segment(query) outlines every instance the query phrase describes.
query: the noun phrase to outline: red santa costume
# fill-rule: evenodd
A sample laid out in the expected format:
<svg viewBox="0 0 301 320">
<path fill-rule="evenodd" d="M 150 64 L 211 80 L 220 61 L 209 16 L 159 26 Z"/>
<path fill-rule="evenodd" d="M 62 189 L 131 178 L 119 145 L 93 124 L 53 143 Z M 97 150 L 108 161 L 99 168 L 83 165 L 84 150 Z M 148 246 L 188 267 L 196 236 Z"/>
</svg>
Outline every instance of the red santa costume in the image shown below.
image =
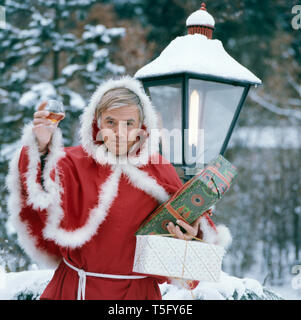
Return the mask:
<svg viewBox="0 0 301 320">
<path fill-rule="evenodd" d="M 81 144 L 77 146 L 64 147 L 60 128 L 56 129 L 48 147 L 48 152 L 42 172 L 41 159 L 36 138 L 32 130 L 32 122 L 24 126 L 21 147 L 15 154 L 10 163 L 7 184 L 9 191 L 9 200 L 8 205 L 10 217 L 18 235 L 19 243 L 32 259 L 43 266 L 56 268 L 54 275 L 39 299 L 78 299 L 123 300 L 158 300 L 162 299 L 158 283 L 167 282 L 175 285 L 174 279 L 157 276 L 139 274 L 132 271 L 136 241 L 135 233 L 148 215 L 161 203 L 169 199 L 183 184 L 172 165 L 162 158 L 158 151 L 159 139 L 157 127 L 157 116 L 154 108 L 139 81 L 128 76 L 115 80 L 111 79 L 99 86 L 92 96 L 81 117 L 81 127 L 80 132 Z M 95 138 L 99 130 L 95 112 L 102 96 L 107 90 L 119 87 L 125 87 L 137 94 L 140 99 L 144 115 L 143 125 L 147 133 L 146 139 L 136 154 L 118 158 L 107 150 L 106 146 Z M 222 244 L 226 240 L 220 231 L 205 220 L 201 225 L 203 237 L 209 241 Z M 155 157 L 160 163 L 152 163 Z M 197 285 L 197 281 L 192 284 L 191 289 Z"/>
</svg>

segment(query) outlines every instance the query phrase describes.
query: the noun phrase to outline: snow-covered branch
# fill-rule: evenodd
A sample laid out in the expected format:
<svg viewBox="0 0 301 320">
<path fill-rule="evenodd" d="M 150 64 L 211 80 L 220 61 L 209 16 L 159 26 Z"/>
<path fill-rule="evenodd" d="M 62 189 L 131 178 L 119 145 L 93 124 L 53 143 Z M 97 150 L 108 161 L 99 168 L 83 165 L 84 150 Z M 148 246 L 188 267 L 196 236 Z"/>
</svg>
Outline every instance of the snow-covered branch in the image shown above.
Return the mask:
<svg viewBox="0 0 301 320">
<path fill-rule="evenodd" d="M 251 91 L 249 95 L 249 96 L 252 100 L 253 101 L 257 103 L 262 107 L 278 115 L 285 116 L 291 118 L 295 118 L 299 120 L 301 120 L 301 111 L 293 109 L 282 108 L 277 106 L 277 105 L 268 101 L 264 98 L 260 96 L 256 93 L 253 91 Z"/>
<path fill-rule="evenodd" d="M 290 74 L 289 73 L 287 77 L 288 81 L 296 91 L 301 98 L 301 85 L 300 85 L 294 80 Z"/>
</svg>

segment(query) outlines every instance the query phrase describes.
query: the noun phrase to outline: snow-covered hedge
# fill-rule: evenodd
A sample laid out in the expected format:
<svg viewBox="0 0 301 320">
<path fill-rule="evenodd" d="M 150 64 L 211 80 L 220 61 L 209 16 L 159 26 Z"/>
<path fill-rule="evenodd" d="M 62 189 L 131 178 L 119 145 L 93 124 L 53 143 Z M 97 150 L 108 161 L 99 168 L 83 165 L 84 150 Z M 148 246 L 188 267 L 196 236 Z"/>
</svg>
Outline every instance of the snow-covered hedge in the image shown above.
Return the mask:
<svg viewBox="0 0 301 320">
<path fill-rule="evenodd" d="M 283 300 L 284 298 L 270 289 L 262 286 L 257 280 L 246 278 L 242 279 L 231 276 L 224 272 L 222 272 L 220 281 L 215 283 L 213 282 L 207 282 L 203 281 L 191 292 L 185 289 L 180 289 L 172 285 L 164 284 L 160 285 L 161 293 L 164 300 L 185 300 L 189 299 L 204 300 Z"/>
<path fill-rule="evenodd" d="M 162 295 L 163 300 L 190 300 L 194 299 L 201 300 L 279 300 L 284 298 L 269 289 L 261 286 L 259 282 L 255 280 L 246 278 L 242 279 L 230 276 L 223 271 L 220 282 L 216 283 L 204 282 L 200 282 L 198 286 L 195 289 L 191 291 L 171 285 L 166 283 L 159 285 Z M 28 271 L 13 273 L 5 273 L 0 271 L 0 300 L 37 300 L 53 275 L 53 270 L 37 270 L 35 271 Z"/>
</svg>

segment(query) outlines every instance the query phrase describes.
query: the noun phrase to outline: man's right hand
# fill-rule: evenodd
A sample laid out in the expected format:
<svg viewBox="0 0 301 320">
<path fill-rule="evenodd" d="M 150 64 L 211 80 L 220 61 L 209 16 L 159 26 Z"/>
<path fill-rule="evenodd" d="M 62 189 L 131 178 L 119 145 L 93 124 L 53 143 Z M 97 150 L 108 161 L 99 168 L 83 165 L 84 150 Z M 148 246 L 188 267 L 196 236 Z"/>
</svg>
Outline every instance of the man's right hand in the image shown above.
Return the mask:
<svg viewBox="0 0 301 320">
<path fill-rule="evenodd" d="M 47 101 L 43 101 L 39 106 L 37 110 L 34 114 L 34 118 L 33 122 L 34 126 L 33 129 L 32 129 L 37 139 L 39 152 L 45 152 L 51 139 L 53 134 L 59 123 L 59 121 L 55 123 L 54 123 L 49 119 L 45 118 L 49 115 L 49 111 L 45 110 L 44 110 L 47 104 Z"/>
</svg>

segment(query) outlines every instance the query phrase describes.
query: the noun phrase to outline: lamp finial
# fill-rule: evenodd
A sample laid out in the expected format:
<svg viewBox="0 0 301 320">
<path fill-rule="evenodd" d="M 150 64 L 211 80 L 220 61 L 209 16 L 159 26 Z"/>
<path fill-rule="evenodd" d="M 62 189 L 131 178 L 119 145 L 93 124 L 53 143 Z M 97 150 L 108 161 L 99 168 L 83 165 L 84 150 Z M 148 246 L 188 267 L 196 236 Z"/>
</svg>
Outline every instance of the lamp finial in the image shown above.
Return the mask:
<svg viewBox="0 0 301 320">
<path fill-rule="evenodd" d="M 202 10 L 207 11 L 205 2 L 202 2 L 200 10 Z"/>
<path fill-rule="evenodd" d="M 201 7 L 200 9 L 194 12 L 188 17 L 186 21 L 186 25 L 188 30 L 188 34 L 200 34 L 205 35 L 208 39 L 212 39 L 212 36 L 215 24 L 214 18 L 207 11 L 205 2 L 202 2 Z"/>
</svg>

